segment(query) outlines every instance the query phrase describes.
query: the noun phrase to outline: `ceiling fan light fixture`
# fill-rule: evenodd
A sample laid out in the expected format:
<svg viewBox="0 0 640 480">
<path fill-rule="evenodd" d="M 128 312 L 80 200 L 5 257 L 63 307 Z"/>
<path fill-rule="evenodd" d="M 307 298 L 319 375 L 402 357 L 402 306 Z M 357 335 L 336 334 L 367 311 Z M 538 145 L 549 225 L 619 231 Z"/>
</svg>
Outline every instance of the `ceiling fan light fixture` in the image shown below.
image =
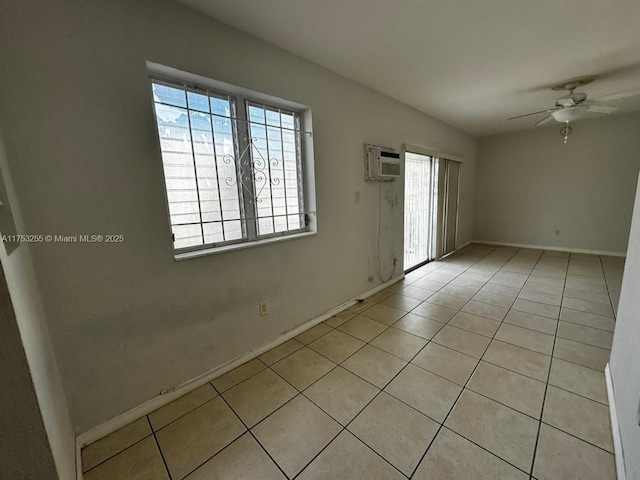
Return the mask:
<svg viewBox="0 0 640 480">
<path fill-rule="evenodd" d="M 551 113 L 551 114 L 557 122 L 566 123 L 575 120 L 580 117 L 578 108 L 566 108 L 564 109 L 557 110 Z"/>
<path fill-rule="evenodd" d="M 556 121 L 560 123 L 572 122 L 586 118 L 590 118 L 594 112 L 590 112 L 588 106 L 576 106 L 574 107 L 570 107 L 558 109 L 551 113 L 551 114 Z"/>
</svg>

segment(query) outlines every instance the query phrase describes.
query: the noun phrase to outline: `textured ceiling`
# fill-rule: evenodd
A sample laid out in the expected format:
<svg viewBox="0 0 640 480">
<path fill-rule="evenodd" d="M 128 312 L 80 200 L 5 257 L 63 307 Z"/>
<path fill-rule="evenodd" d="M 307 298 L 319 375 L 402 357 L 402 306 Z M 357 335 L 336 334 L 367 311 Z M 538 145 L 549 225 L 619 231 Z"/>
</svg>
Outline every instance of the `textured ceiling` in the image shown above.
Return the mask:
<svg viewBox="0 0 640 480">
<path fill-rule="evenodd" d="M 640 89 L 640 1 L 632 0 L 326 0 L 179 0 L 212 17 L 381 92 L 475 136 L 482 136 L 531 128 L 544 114 L 507 122 L 505 118 L 552 107 L 561 93 L 548 88 L 568 78 L 589 74 L 599 74 L 599 80 L 579 90 L 587 93 L 591 99 L 610 94 Z M 618 113 L 640 110 L 640 94 L 612 104 L 624 106 Z"/>
</svg>

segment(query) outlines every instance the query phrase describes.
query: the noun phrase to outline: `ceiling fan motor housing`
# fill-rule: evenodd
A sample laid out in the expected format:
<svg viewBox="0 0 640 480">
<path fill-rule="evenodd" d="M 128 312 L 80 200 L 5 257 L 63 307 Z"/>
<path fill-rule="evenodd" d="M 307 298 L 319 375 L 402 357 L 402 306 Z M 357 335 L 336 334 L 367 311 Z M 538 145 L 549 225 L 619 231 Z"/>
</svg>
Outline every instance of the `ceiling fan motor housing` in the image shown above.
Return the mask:
<svg viewBox="0 0 640 480">
<path fill-rule="evenodd" d="M 571 107 L 576 106 L 585 101 L 588 96 L 584 93 L 578 92 L 580 93 L 572 93 L 568 95 L 561 97 L 556 100 L 556 107 Z"/>
</svg>

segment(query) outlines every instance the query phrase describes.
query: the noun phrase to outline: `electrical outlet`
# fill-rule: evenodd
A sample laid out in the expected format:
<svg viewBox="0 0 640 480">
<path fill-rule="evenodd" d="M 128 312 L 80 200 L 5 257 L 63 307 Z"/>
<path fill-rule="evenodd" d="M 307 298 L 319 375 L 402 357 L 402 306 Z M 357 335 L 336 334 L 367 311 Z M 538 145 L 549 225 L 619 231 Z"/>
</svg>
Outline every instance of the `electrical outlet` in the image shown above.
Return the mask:
<svg viewBox="0 0 640 480">
<path fill-rule="evenodd" d="M 556 236 L 559 236 L 560 235 L 560 231 L 558 228 L 555 232 Z"/>
<path fill-rule="evenodd" d="M 268 305 L 266 301 L 261 301 L 259 304 L 259 306 L 260 316 L 264 316 L 268 315 Z"/>
<path fill-rule="evenodd" d="M 360 191 L 356 191 L 355 194 L 355 203 L 360 203 Z"/>
<path fill-rule="evenodd" d="M 368 282 L 371 283 L 372 283 L 374 279 L 373 276 L 370 275 L 368 278 Z"/>
</svg>

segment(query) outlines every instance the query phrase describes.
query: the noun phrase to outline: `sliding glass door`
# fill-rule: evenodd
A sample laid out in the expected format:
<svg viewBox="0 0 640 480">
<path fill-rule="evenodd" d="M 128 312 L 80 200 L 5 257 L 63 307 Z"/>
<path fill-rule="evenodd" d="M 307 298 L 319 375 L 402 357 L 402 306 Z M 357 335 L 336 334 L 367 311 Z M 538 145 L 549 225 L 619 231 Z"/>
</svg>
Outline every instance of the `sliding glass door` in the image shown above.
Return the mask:
<svg viewBox="0 0 640 480">
<path fill-rule="evenodd" d="M 405 157 L 404 266 L 405 271 L 409 271 L 427 262 L 444 256 L 456 250 L 457 242 L 457 223 L 460 162 L 414 153 L 406 152 Z"/>
<path fill-rule="evenodd" d="M 438 193 L 439 161 L 434 157 L 406 152 L 405 159 L 404 247 L 404 270 L 409 270 L 435 258 L 436 254 L 438 206 Z"/>
</svg>

